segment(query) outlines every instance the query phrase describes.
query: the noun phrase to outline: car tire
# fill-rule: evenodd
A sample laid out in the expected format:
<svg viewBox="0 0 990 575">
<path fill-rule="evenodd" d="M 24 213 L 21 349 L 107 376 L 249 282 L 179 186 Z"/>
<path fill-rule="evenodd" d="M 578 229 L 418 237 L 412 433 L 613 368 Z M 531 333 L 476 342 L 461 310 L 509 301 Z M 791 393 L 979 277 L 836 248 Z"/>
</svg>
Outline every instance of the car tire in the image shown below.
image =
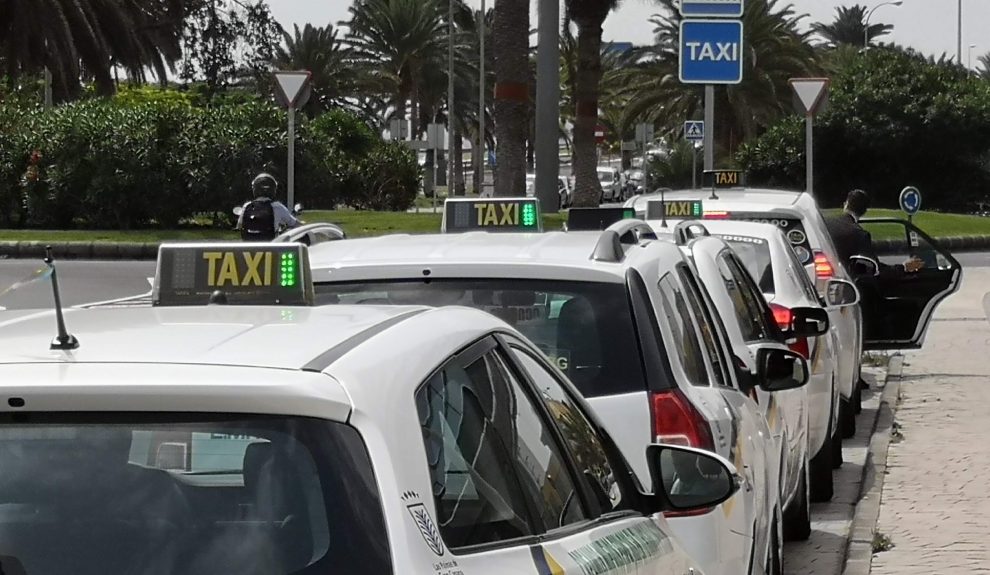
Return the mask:
<svg viewBox="0 0 990 575">
<path fill-rule="evenodd" d="M 833 438 L 830 433 L 826 438 L 824 443 L 818 452 L 809 462 L 810 492 L 810 502 L 826 502 L 831 500 L 834 494 L 833 461 L 833 441 L 840 438 Z M 841 446 L 839 452 L 841 456 Z"/>
<path fill-rule="evenodd" d="M 840 430 L 836 429 L 835 433 L 831 435 L 830 441 L 832 452 L 831 463 L 833 469 L 838 469 L 843 465 L 842 443 L 843 443 Z"/>
<path fill-rule="evenodd" d="M 808 464 L 806 463 L 803 470 L 798 488 L 798 497 L 783 514 L 783 541 L 803 541 L 809 539 L 811 532 L 811 520 Z"/>
<path fill-rule="evenodd" d="M 840 400 L 840 404 L 839 421 L 841 432 L 843 438 L 850 438 L 854 436 L 856 432 L 856 417 L 854 407 L 851 400 Z"/>
<path fill-rule="evenodd" d="M 771 530 L 770 549 L 768 555 L 767 567 L 766 571 L 767 575 L 783 575 L 783 555 L 782 536 L 780 528 L 780 521 L 778 518 L 780 514 L 775 512 Z"/>
<path fill-rule="evenodd" d="M 867 385 L 864 380 L 860 379 L 859 380 L 854 387 L 854 391 L 852 401 L 853 403 L 854 413 L 858 415 L 862 412 L 862 396 L 863 390 L 867 388 Z"/>
</svg>

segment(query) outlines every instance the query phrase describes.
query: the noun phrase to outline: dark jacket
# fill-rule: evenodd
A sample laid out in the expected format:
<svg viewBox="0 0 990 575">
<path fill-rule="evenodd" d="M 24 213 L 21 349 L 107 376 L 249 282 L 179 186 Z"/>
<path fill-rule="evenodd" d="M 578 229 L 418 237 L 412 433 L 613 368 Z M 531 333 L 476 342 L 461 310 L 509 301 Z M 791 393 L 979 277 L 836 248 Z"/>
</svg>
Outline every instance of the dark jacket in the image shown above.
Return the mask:
<svg viewBox="0 0 990 575">
<path fill-rule="evenodd" d="M 844 266 L 849 266 L 851 257 L 856 255 L 865 256 L 877 260 L 873 247 L 871 235 L 848 212 L 841 215 L 826 219 L 826 225 L 837 251 L 839 258 Z"/>
</svg>

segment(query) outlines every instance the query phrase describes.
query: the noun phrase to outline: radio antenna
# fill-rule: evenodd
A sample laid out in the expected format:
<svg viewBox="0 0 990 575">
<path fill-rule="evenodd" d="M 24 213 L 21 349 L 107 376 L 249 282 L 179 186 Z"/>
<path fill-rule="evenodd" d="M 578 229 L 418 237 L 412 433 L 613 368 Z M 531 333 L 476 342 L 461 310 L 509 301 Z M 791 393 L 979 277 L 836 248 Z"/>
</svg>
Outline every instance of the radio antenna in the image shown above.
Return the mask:
<svg viewBox="0 0 990 575">
<path fill-rule="evenodd" d="M 662 210 L 661 219 L 661 228 L 668 229 L 668 225 L 666 217 L 665 187 L 661 187 L 660 190 Z"/>
<path fill-rule="evenodd" d="M 52 253 L 52 246 L 46 246 L 46 256 L 44 261 L 49 267 L 51 271 L 51 278 L 53 289 L 58 334 L 51 344 L 50 349 L 67 351 L 76 349 L 80 346 L 78 340 L 72 335 L 67 332 L 65 325 L 56 268 Z"/>
</svg>

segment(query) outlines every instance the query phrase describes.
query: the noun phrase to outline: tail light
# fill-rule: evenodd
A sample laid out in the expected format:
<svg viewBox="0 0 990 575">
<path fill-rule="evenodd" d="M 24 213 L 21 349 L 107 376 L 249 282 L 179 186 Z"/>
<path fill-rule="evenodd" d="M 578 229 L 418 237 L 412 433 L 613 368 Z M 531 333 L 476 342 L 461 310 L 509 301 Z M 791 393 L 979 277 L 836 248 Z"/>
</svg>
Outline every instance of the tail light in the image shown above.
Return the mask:
<svg viewBox="0 0 990 575">
<path fill-rule="evenodd" d="M 770 307 L 773 313 L 774 319 L 782 331 L 790 331 L 793 321 L 793 314 L 790 308 L 771 302 Z M 789 348 L 793 351 L 802 355 L 805 359 L 809 359 L 810 351 L 808 338 L 799 338 L 793 343 L 789 344 Z M 817 257 L 816 259 L 816 270 L 817 268 Z"/>
<path fill-rule="evenodd" d="M 705 211 L 703 215 L 703 219 L 714 220 L 726 220 L 730 218 L 729 212 L 725 211 Z"/>
<path fill-rule="evenodd" d="M 820 251 L 815 251 L 814 256 L 814 265 L 817 279 L 831 279 L 834 275 L 834 269 L 833 265 L 828 258 L 827 255 Z"/>
<path fill-rule="evenodd" d="M 675 390 L 653 393 L 651 399 L 653 433 L 658 442 L 698 448 L 714 452 L 715 446 L 708 422 L 692 403 L 684 395 L 680 390 Z M 704 515 L 714 508 L 706 508 L 689 512 L 673 511 L 664 512 L 666 517 L 682 517 Z"/>
</svg>

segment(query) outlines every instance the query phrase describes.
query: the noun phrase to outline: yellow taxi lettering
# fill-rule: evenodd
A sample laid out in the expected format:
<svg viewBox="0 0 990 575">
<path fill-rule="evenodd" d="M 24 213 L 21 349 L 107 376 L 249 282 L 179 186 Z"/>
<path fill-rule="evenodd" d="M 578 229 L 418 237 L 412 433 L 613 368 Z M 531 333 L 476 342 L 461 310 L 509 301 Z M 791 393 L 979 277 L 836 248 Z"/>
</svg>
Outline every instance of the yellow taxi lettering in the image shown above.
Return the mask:
<svg viewBox="0 0 990 575">
<path fill-rule="evenodd" d="M 262 279 L 260 273 L 260 267 L 265 253 L 244 253 L 244 258 L 246 266 L 246 270 L 242 280 L 241 285 L 246 286 L 252 285 L 259 286 L 263 285 Z"/>
<path fill-rule="evenodd" d="M 485 207 L 485 217 L 481 224 L 485 226 L 492 225 L 496 225 L 499 223 L 498 212 L 497 208 L 495 204 L 487 204 Z"/>
<path fill-rule="evenodd" d="M 499 224 L 502 225 L 517 225 L 518 219 L 518 204 L 502 204 L 501 206 L 502 215 Z"/>
<path fill-rule="evenodd" d="M 274 273 L 273 262 L 273 254 L 270 252 L 265 252 L 265 268 L 266 272 L 264 276 L 264 281 L 263 285 L 267 287 L 272 285 Z"/>
<path fill-rule="evenodd" d="M 236 259 L 233 253 L 224 253 L 219 272 L 216 277 L 215 285 L 220 288 L 228 283 L 236 287 L 240 285 Z"/>
<path fill-rule="evenodd" d="M 717 172 L 716 175 L 716 181 L 718 185 L 738 185 L 739 177 L 739 172 Z"/>
<path fill-rule="evenodd" d="M 477 222 L 481 225 L 485 218 L 486 208 L 491 204 L 479 203 L 474 206 L 477 212 Z"/>
<path fill-rule="evenodd" d="M 203 252 L 203 258 L 208 261 L 208 284 L 211 288 L 216 286 L 214 279 L 216 277 L 216 267 L 217 263 L 224 255 L 220 252 Z"/>
</svg>

